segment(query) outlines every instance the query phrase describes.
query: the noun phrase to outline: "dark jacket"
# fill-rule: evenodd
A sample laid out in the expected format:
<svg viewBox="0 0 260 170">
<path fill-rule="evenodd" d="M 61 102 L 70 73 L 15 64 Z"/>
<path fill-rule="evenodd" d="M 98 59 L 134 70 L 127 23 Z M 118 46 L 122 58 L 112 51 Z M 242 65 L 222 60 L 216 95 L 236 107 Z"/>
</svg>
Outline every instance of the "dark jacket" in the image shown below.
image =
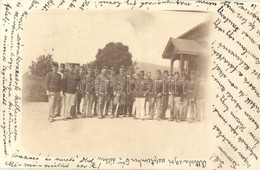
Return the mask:
<svg viewBox="0 0 260 170">
<path fill-rule="evenodd" d="M 146 96 L 149 92 L 149 84 L 143 79 L 138 78 L 137 80 L 136 78 L 136 86 L 137 84 L 136 92 L 134 94 L 135 97 L 141 98 L 145 98 Z"/>
<path fill-rule="evenodd" d="M 57 73 L 49 72 L 48 74 L 47 72 L 45 84 L 46 86 L 46 90 L 50 92 L 60 92 L 61 90 L 61 75 Z"/>
<path fill-rule="evenodd" d="M 66 72 L 65 74 L 64 72 L 63 81 L 63 92 L 72 94 L 76 93 L 76 89 L 80 80 L 80 78 L 76 73 Z"/>
</svg>

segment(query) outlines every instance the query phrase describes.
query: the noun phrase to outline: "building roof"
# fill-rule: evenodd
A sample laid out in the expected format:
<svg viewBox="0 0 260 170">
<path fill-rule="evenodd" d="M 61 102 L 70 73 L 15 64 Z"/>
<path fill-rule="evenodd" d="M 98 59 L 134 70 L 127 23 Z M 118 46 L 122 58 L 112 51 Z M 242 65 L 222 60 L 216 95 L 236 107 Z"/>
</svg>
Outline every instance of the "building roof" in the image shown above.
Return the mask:
<svg viewBox="0 0 260 170">
<path fill-rule="evenodd" d="M 208 54 L 208 50 L 205 48 L 198 42 L 194 40 L 190 40 L 184 39 L 174 38 L 170 37 L 170 38 L 163 53 L 163 55 L 162 57 L 166 59 L 171 59 L 174 57 L 176 58 L 178 54 L 182 54 L 187 56 L 188 55 L 206 55 Z"/>
</svg>

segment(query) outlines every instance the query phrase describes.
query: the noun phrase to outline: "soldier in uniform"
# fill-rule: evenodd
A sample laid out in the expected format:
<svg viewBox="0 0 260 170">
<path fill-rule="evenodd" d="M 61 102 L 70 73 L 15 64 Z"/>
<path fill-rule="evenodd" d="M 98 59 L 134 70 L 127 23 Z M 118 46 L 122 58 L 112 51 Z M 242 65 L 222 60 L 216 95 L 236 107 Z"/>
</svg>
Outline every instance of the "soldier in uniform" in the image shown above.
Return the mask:
<svg viewBox="0 0 260 170">
<path fill-rule="evenodd" d="M 169 96 L 167 85 L 168 83 L 169 75 L 168 70 L 164 70 L 164 74 L 163 74 L 161 79 L 163 80 L 162 98 L 162 113 L 160 118 L 162 119 L 166 119 L 166 117 L 165 117 L 168 106 L 168 102 Z"/>
<path fill-rule="evenodd" d="M 172 121 L 175 119 L 178 123 L 179 122 L 181 117 L 180 116 L 181 98 L 183 94 L 183 84 L 179 78 L 179 72 L 175 72 L 175 74 L 173 75 L 168 83 L 169 97 L 169 104 L 171 113 L 170 116 L 169 120 Z"/>
<path fill-rule="evenodd" d="M 149 87 L 148 89 L 145 85 L 144 76 L 144 71 L 140 71 L 136 80 L 136 84 L 137 86 L 136 90 L 134 94 L 135 100 L 134 104 L 134 108 L 136 115 L 135 114 L 135 119 L 138 119 L 145 120 L 145 97 L 149 91 Z"/>
<path fill-rule="evenodd" d="M 98 117 L 99 119 L 103 118 L 104 107 L 107 100 L 107 98 L 109 90 L 109 86 L 110 82 L 109 81 L 109 77 L 107 75 L 107 71 L 108 67 L 106 66 L 104 66 L 101 71 L 101 75 L 100 73 L 95 79 L 95 89 L 98 100 Z"/>
<path fill-rule="evenodd" d="M 161 70 L 156 70 L 156 76 L 154 80 L 152 82 L 151 90 L 150 92 L 151 96 L 150 111 L 151 117 L 153 120 L 155 114 L 157 119 L 157 120 L 161 120 L 162 108 L 162 93 L 163 83 L 161 79 Z"/>
<path fill-rule="evenodd" d="M 124 65 L 122 65 L 121 67 L 120 65 L 119 73 L 116 77 L 116 87 L 114 88 L 115 94 L 115 96 L 119 102 L 116 116 L 117 118 L 120 115 L 122 115 L 124 118 L 126 115 L 125 111 L 124 113 L 125 108 L 126 86 L 126 69 Z"/>
<path fill-rule="evenodd" d="M 76 92 L 77 91 L 79 87 L 78 86 L 79 80 L 80 82 L 80 78 L 77 73 L 76 75 L 75 68 L 75 67 L 72 63 L 70 66 L 69 72 L 64 73 L 63 82 L 63 89 L 65 100 L 65 118 L 69 119 L 72 118 L 77 118 L 76 113 Z"/>
<path fill-rule="evenodd" d="M 110 70 L 110 75 L 108 76 L 110 80 L 109 89 L 108 99 L 106 105 L 106 112 L 105 110 L 106 115 L 110 115 L 110 119 L 111 118 L 114 118 L 117 104 L 118 103 L 114 102 L 114 81 L 116 80 L 116 76 L 115 67 L 111 67 Z M 110 111 L 110 114 L 109 113 Z"/>
<path fill-rule="evenodd" d="M 184 73 L 183 72 L 180 78 L 180 80 L 183 84 L 183 93 L 181 103 L 181 121 L 186 121 L 188 110 L 188 105 L 187 90 L 187 78 L 188 76 Z"/>
<path fill-rule="evenodd" d="M 98 105 L 97 107 L 98 99 L 97 95 L 95 92 L 94 102 L 94 106 L 93 110 L 94 116 L 97 116 L 98 108 L 97 110 Z M 97 66 L 96 68 L 95 66 L 94 73 L 95 78 L 100 74 L 100 70 Z"/>
<path fill-rule="evenodd" d="M 94 70 L 92 68 L 88 68 L 88 74 L 83 77 L 82 81 L 84 84 L 84 91 L 83 91 L 85 95 L 84 97 L 83 112 L 83 117 L 89 116 L 87 117 L 93 117 L 94 115 L 94 113 L 92 111 L 95 95 L 94 82 L 95 81 Z"/>
<path fill-rule="evenodd" d="M 46 76 L 45 84 L 46 86 L 46 93 L 48 97 L 49 103 L 49 118 L 48 118 L 50 122 L 53 122 L 54 120 L 54 114 L 57 109 L 59 105 L 59 98 L 61 91 L 61 75 L 57 73 L 58 69 L 58 63 L 53 63 L 52 68 L 52 72 L 49 72 Z"/>
<path fill-rule="evenodd" d="M 59 98 L 58 107 L 56 111 L 55 112 L 56 115 L 54 116 L 64 116 L 64 97 L 62 93 Z M 65 70 L 65 64 L 60 64 L 60 69 L 58 73 L 61 75 L 61 81 L 63 81 L 63 77 Z"/>
<path fill-rule="evenodd" d="M 76 112 L 77 114 L 81 114 L 80 109 L 80 105 L 82 97 L 82 95 L 78 89 L 76 91 Z M 81 68 L 79 67 L 81 66 L 76 65 L 75 67 L 75 71 L 77 75 L 80 79 L 81 81 L 83 77 L 83 73 Z"/>
<path fill-rule="evenodd" d="M 133 68 L 129 68 L 127 74 L 126 87 L 126 91 L 125 106 L 125 110 L 126 116 L 131 117 L 132 117 L 133 106 L 134 100 L 134 93 L 136 89 L 135 79 L 133 75 L 134 73 Z"/>
<path fill-rule="evenodd" d="M 148 93 L 145 98 L 145 116 L 146 118 L 150 118 L 149 107 L 150 107 L 151 95 Z M 152 81 L 151 77 L 151 73 L 149 72 L 147 72 L 146 75 L 145 83 L 149 83 L 148 84 L 151 88 Z"/>
</svg>

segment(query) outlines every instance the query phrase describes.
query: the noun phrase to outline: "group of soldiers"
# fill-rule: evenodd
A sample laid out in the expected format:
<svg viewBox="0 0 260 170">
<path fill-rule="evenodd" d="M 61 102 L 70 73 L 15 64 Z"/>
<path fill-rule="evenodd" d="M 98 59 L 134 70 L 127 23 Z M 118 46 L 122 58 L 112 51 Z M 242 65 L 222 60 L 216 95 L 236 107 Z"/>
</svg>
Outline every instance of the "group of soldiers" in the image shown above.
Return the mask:
<svg viewBox="0 0 260 170">
<path fill-rule="evenodd" d="M 138 119 L 145 120 L 149 119 L 166 120 L 180 122 L 187 120 L 188 109 L 190 116 L 189 121 L 194 122 L 198 121 L 203 117 L 204 109 L 204 82 L 201 77 L 199 72 L 192 72 L 188 74 L 183 73 L 181 76 L 177 71 L 170 76 L 166 69 L 162 74 L 161 70 L 156 70 L 156 74 L 153 79 L 150 72 L 139 71 L 135 76 L 133 67 L 127 68 L 123 65 L 119 67 L 119 71 L 118 75 L 115 67 L 109 67 L 105 66 L 101 68 L 88 68 L 87 73 L 83 74 L 78 66 L 71 65 L 67 72 L 61 67 L 58 73 L 58 63 L 54 63 L 51 72 L 46 75 L 46 91 L 49 101 L 49 121 L 53 122 L 57 116 L 61 116 L 64 120 L 82 117 L 96 117 L 100 119 L 107 117 L 114 118 L 131 117 Z M 166 119 L 166 111 L 170 109 L 170 117 Z M 80 107 L 82 101 L 83 103 L 82 109 Z"/>
</svg>

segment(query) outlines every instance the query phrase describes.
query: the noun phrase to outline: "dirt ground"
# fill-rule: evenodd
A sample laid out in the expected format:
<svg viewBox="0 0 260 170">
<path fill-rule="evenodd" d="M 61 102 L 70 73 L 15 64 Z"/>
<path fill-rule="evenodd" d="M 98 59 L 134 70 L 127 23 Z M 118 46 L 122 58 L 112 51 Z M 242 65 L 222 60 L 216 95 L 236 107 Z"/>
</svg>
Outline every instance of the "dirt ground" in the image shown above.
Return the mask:
<svg viewBox="0 0 260 170">
<path fill-rule="evenodd" d="M 144 121 L 131 118 L 121 118 L 113 119 L 107 118 L 103 119 L 91 118 L 82 118 L 64 121 L 65 120 L 58 120 L 51 123 L 48 120 L 48 102 L 25 102 L 22 106 L 22 144 L 25 150 L 29 154 L 36 155 L 71 156 L 112 156 L 136 156 L 141 157 L 162 156 L 173 157 L 177 156 L 185 158 L 197 158 L 207 159 L 204 157 L 199 156 L 202 155 L 206 155 L 208 148 L 210 148 L 210 142 L 208 136 L 203 134 L 209 133 L 208 122 L 205 120 L 195 123 L 181 122 L 183 123 L 172 122 L 165 120 L 161 121 L 153 120 L 146 120 Z"/>
</svg>

